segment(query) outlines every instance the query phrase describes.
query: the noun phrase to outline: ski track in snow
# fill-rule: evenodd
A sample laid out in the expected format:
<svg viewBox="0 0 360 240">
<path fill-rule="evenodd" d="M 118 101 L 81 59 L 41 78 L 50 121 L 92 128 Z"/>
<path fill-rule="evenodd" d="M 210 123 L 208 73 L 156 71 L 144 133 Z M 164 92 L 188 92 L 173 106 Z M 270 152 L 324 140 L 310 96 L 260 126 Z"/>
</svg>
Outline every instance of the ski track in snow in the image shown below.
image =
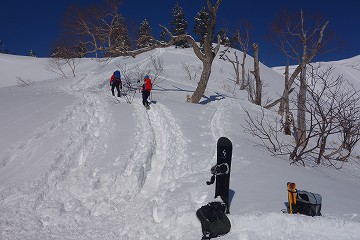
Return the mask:
<svg viewBox="0 0 360 240">
<path fill-rule="evenodd" d="M 174 190 L 179 178 L 183 177 L 187 173 L 186 164 L 187 155 L 186 150 L 187 141 L 184 137 L 178 124 L 168 108 L 161 104 L 152 104 L 150 110 L 146 110 L 140 102 L 134 102 L 135 114 L 135 118 L 138 119 L 136 127 L 137 131 L 135 135 L 135 146 L 131 151 L 129 157 L 129 164 L 124 172 L 125 176 L 137 177 L 137 191 L 138 191 L 122 211 L 123 218 L 123 229 L 118 235 L 124 238 L 137 239 L 144 239 L 148 236 L 156 235 L 153 228 L 149 228 L 149 222 L 158 223 L 163 222 L 163 224 L 169 225 L 171 219 L 164 221 L 164 218 L 159 211 L 159 207 L 163 204 L 166 193 Z M 173 211 L 178 211 L 174 208 Z M 141 224 L 142 222 L 147 224 Z"/>
<path fill-rule="evenodd" d="M 210 104 L 212 105 L 211 109 L 210 107 L 206 110 L 204 110 L 203 114 L 206 115 L 211 115 L 211 117 L 209 121 L 209 127 L 212 137 L 213 141 L 213 147 L 212 145 L 213 153 L 213 158 L 216 162 L 216 145 L 219 138 L 225 136 L 228 128 L 230 132 L 229 126 L 229 122 L 226 120 L 228 119 L 229 107 L 230 102 L 225 99 L 221 99 L 223 100 L 216 101 Z M 213 113 L 211 114 L 207 113 L 207 111 L 213 111 Z M 214 105 L 215 107 L 215 112 L 214 109 Z"/>
<path fill-rule="evenodd" d="M 64 113 L 56 120 L 39 129 L 26 140 L 16 145 L 12 155 L 8 156 L 10 162 L 18 159 L 39 158 L 48 163 L 49 167 L 35 182 L 29 182 L 21 189 L 8 188 L 8 194 L 11 196 L 1 202 L 4 207 L 0 210 L 2 215 L 9 220 L 4 226 L 3 234 L 16 232 L 20 235 L 26 236 L 32 232 L 37 232 L 47 226 L 70 223 L 78 224 L 77 220 L 91 216 L 90 203 L 86 199 L 86 194 L 92 195 L 85 191 L 94 189 L 95 181 L 94 175 L 85 167 L 90 156 L 97 152 L 101 152 L 101 143 L 104 142 L 107 130 L 106 104 L 98 93 L 90 91 L 86 88 L 92 80 L 97 81 L 89 74 L 82 77 L 80 81 L 64 88 L 66 92 L 75 95 L 77 99 L 73 105 L 67 107 Z M 44 156 L 37 156 L 37 149 L 46 141 L 56 142 L 53 150 L 48 150 L 48 154 Z M 26 164 L 22 164 L 22 168 L 26 168 Z M 58 142 L 59 138 L 63 141 Z"/>
<path fill-rule="evenodd" d="M 166 214 L 165 208 L 170 207 L 173 213 L 184 211 L 182 206 L 175 208 L 171 205 L 163 205 L 166 193 L 174 191 L 179 185 L 178 179 L 183 178 L 190 172 L 186 163 L 187 155 L 187 142 L 170 110 L 162 104 L 153 104 L 148 112 L 142 105 L 140 100 L 136 98 L 133 103 L 136 126 L 133 148 L 125 161 L 126 167 L 111 174 L 100 174 L 101 170 L 91 167 L 96 158 L 91 155 L 101 155 L 105 150 L 104 143 L 108 134 L 108 126 L 110 125 L 108 101 L 101 92 L 107 83 L 98 83 L 98 79 L 104 78 L 106 74 L 94 76 L 92 72 L 79 77 L 78 81 L 62 88 L 68 93 L 74 95 L 77 99 L 59 118 L 40 129 L 25 141 L 16 145 L 8 155 L 7 162 L 22 158 L 26 155 L 36 155 L 37 149 L 43 141 L 52 140 L 60 135 L 64 135 L 63 141 L 56 144 L 56 150 L 41 158 L 51 161 L 45 173 L 36 181 L 27 183 L 23 189 L 8 189 L 8 197 L 0 200 L 2 204 L 0 223 L 4 228 L 0 234 L 5 237 L 16 232 L 18 237 L 25 239 L 46 238 L 89 239 L 98 239 L 105 236 L 109 238 L 134 239 L 146 238 L 149 234 L 154 234 L 154 229 L 148 227 L 148 222 L 160 223 L 158 228 L 166 227 L 170 224 L 176 225 L 176 221 Z M 113 231 L 101 232 L 104 224 Z M 70 236 L 62 236 L 64 229 L 72 234 Z M 148 63 L 143 61 L 144 66 Z"/>
<path fill-rule="evenodd" d="M 224 131 L 223 133 L 224 125 L 226 125 L 226 117 L 224 114 L 226 110 L 225 108 L 227 101 L 223 100 L 225 101 L 218 101 L 213 104 L 216 106 L 215 111 L 211 118 L 210 123 L 210 127 L 213 138 L 215 142 L 221 137 L 224 136 Z"/>
</svg>

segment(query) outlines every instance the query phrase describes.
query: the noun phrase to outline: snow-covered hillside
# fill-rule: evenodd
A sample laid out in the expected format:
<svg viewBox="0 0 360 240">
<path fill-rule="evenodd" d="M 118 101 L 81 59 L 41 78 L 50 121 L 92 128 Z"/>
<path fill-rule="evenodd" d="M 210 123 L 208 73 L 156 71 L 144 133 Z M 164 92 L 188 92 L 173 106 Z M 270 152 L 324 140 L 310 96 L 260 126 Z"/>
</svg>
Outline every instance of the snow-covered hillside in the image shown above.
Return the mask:
<svg viewBox="0 0 360 240">
<path fill-rule="evenodd" d="M 216 162 L 216 142 L 219 137 L 226 136 L 233 142 L 233 158 L 230 183 L 231 194 L 230 219 L 232 226 L 231 232 L 220 239 L 263 240 L 307 239 L 318 240 L 350 240 L 360 239 L 360 210 L 359 206 L 360 162 L 348 162 L 341 171 L 322 166 L 314 167 L 290 166 L 288 159 L 271 157 L 267 151 L 258 146 L 260 141 L 245 133 L 241 125 L 245 123 L 244 107 L 252 114 L 260 113 L 260 108 L 248 102 L 246 93 L 238 90 L 232 79 L 232 65 L 217 58 L 214 64 L 206 95 L 201 104 L 190 104 L 185 101 L 187 95 L 195 90 L 197 81 L 188 79 L 183 67 L 185 63 L 192 67 L 202 65 L 191 49 L 154 49 L 135 58 L 117 58 L 106 64 L 87 59 L 81 60 L 77 68 L 77 76 L 63 79 L 44 69 L 48 59 L 0 55 L 0 239 L 157 239 L 184 239 L 189 240 L 201 238 L 201 226 L 195 214 L 197 209 L 214 199 L 214 185 L 205 185 L 211 176 L 210 169 Z M 136 93 L 132 104 L 128 104 L 124 96 L 118 100 L 110 95 L 109 78 L 119 64 L 129 72 L 149 66 L 151 57 L 162 61 L 164 70 L 156 80 L 152 94 L 152 103 L 149 112 L 142 106 L 140 93 Z M 286 184 L 289 180 L 296 182 L 298 188 L 321 194 L 323 198 L 322 217 L 311 217 L 281 213 L 287 198 Z M 283 75 L 261 64 L 261 75 L 265 82 L 266 98 L 276 99 L 282 92 Z M 357 58 L 332 63 L 338 68 L 346 68 L 352 81 L 360 81 Z M 18 78 L 32 80 L 33 85 L 22 87 L 17 82 Z M 252 58 L 248 56 L 246 66 L 252 70 Z"/>
<path fill-rule="evenodd" d="M 360 56 L 356 56 L 349 59 L 339 60 L 341 61 L 325 62 L 319 62 L 312 65 L 315 67 L 319 67 L 324 71 L 330 67 L 333 67 L 332 74 L 334 77 L 339 76 L 343 76 L 345 80 L 346 79 L 351 83 L 355 85 L 356 86 L 358 90 L 360 87 Z M 284 67 L 274 67 L 273 69 L 279 73 L 282 74 L 284 73 Z M 295 66 L 290 66 L 290 71 L 295 69 L 297 67 Z"/>
</svg>

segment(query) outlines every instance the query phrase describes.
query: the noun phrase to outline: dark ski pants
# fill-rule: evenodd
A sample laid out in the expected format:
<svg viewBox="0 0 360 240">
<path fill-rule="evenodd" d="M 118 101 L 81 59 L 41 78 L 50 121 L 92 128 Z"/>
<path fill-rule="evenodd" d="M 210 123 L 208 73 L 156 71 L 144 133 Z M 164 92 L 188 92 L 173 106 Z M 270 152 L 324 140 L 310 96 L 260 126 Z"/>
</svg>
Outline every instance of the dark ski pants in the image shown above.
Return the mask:
<svg viewBox="0 0 360 240">
<path fill-rule="evenodd" d="M 143 104 L 144 106 L 148 106 L 149 104 L 148 100 L 147 100 L 150 95 L 150 91 L 145 91 L 145 89 L 142 93 Z"/>
<path fill-rule="evenodd" d="M 116 88 L 118 95 L 116 96 L 120 97 L 120 83 L 115 83 L 113 82 L 111 87 L 112 95 L 115 96 L 114 88 L 115 89 Z"/>
</svg>

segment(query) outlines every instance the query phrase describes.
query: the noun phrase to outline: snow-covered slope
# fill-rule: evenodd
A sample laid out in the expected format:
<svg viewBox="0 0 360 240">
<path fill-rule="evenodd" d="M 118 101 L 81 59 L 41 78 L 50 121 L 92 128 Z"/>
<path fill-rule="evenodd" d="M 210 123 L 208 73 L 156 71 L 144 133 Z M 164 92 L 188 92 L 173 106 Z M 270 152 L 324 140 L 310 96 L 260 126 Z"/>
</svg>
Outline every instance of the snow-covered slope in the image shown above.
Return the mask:
<svg viewBox="0 0 360 240">
<path fill-rule="evenodd" d="M 359 90 L 360 86 L 360 56 L 356 56 L 349 59 L 339 60 L 341 61 L 324 62 L 320 62 L 313 64 L 316 67 L 320 67 L 321 70 L 324 71 L 330 67 L 332 67 L 332 76 L 336 77 L 339 76 L 343 76 L 343 78 L 347 80 L 351 83 L 355 85 Z M 285 73 L 284 72 L 284 68 L 285 67 L 281 66 L 277 67 L 271 68 L 281 74 Z M 295 70 L 296 66 L 290 66 L 290 71 Z"/>
<path fill-rule="evenodd" d="M 201 227 L 195 213 L 198 208 L 213 200 L 214 186 L 207 186 L 205 182 L 211 177 L 209 168 L 216 163 L 216 142 L 219 137 L 226 135 L 234 144 L 231 182 L 231 232 L 221 239 L 261 240 L 266 239 L 274 240 L 299 238 L 323 240 L 348 239 L 360 239 L 360 210 L 358 206 L 360 179 L 360 164 L 352 161 L 341 171 L 321 166 L 313 168 L 291 166 L 286 158 L 274 158 L 257 145 L 261 142 L 245 133 L 241 125 L 245 120 L 244 108 L 256 115 L 261 109 L 248 102 L 246 93 L 238 90 L 232 79 L 232 65 L 219 59 L 215 60 L 206 95 L 201 104 L 185 103 L 186 95 L 194 92 L 197 82 L 186 77 L 183 65 L 202 65 L 190 49 L 167 48 L 154 50 L 134 58 L 117 58 L 107 64 L 89 60 L 81 60 L 77 68 L 77 76 L 62 79 L 45 70 L 46 59 L 0 55 L 0 63 L 7 62 L 7 67 L 1 67 L 0 82 L 0 239 L 201 239 Z M 151 56 L 163 62 L 164 72 L 156 79 L 152 95 L 151 110 L 147 111 L 141 104 L 141 94 L 136 92 L 132 104 L 128 104 L 124 96 L 117 101 L 110 94 L 108 78 L 119 65 L 127 69 L 128 73 L 149 66 Z M 323 198 L 322 217 L 311 217 L 281 213 L 287 199 L 286 184 L 289 180 L 296 182 L 299 188 L 321 194 Z M 261 65 L 261 72 L 268 98 L 275 99 L 282 91 L 283 82 L 281 73 Z M 16 82 L 7 79 L 16 79 L 18 66 L 25 70 L 20 77 L 32 79 L 36 84 L 26 87 L 19 87 Z M 352 60 L 342 61 L 336 67 L 346 67 L 357 62 Z M 246 66 L 252 71 L 252 58 L 248 56 Z M 351 74 L 360 76 L 354 69 Z"/>
</svg>

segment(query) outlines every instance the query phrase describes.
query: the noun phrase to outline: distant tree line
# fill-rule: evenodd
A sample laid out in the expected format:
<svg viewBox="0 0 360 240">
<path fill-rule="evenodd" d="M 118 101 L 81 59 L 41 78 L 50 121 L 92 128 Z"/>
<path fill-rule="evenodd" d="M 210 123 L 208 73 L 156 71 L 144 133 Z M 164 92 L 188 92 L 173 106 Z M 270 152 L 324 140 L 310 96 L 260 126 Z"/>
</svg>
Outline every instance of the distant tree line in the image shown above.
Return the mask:
<svg viewBox="0 0 360 240">
<path fill-rule="evenodd" d="M 0 37 L 0 53 L 7 54 L 16 54 L 14 53 L 10 53 L 8 49 L 6 47 L 4 42 Z M 34 51 L 32 50 L 30 50 L 28 54 L 28 56 L 36 57 L 36 55 Z"/>
<path fill-rule="evenodd" d="M 170 39 L 168 34 L 164 28 L 159 37 L 155 37 L 152 32 L 152 28 L 148 19 L 143 19 L 136 31 L 136 27 L 130 25 L 123 16 L 121 12 L 121 1 L 117 0 L 106 0 L 102 3 L 97 5 L 81 6 L 74 4 L 69 7 L 64 15 L 63 22 L 63 31 L 62 36 L 59 40 L 55 42 L 52 51 L 52 56 L 87 57 L 92 57 L 99 58 L 135 55 L 142 51 L 137 50 L 168 42 Z M 170 25 L 169 32 L 174 36 L 188 34 L 188 25 L 183 8 L 182 8 L 177 1 L 172 10 L 172 19 L 169 24 Z M 206 26 L 210 24 L 211 15 L 204 5 L 195 17 L 195 23 L 193 29 L 195 39 L 203 45 L 204 39 L 208 33 Z M 174 47 L 187 48 L 191 45 L 185 40 L 180 40 L 173 43 Z M 220 35 L 225 38 L 226 32 L 222 28 Z M 209 39 L 216 41 L 212 31 Z"/>
</svg>

